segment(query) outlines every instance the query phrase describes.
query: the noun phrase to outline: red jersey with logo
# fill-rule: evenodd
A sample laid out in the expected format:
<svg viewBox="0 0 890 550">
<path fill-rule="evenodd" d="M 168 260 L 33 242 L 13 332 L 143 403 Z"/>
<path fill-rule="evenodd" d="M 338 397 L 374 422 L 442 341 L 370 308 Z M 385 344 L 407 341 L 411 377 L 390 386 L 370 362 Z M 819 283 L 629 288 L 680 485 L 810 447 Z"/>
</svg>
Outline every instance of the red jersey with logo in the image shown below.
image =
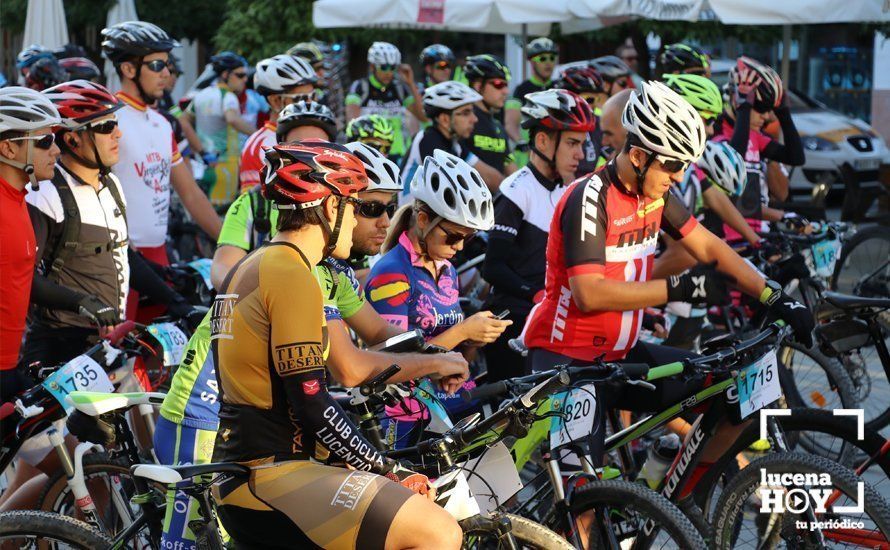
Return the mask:
<svg viewBox="0 0 890 550">
<path fill-rule="evenodd" d="M 25 327 L 36 257 L 36 239 L 25 199 L 26 191 L 17 189 L 0 177 L 0 259 L 0 370 L 10 370 L 16 367 Z"/>
<path fill-rule="evenodd" d="M 622 359 L 636 343 L 642 320 L 642 310 L 582 312 L 574 302 L 568 281 L 570 277 L 590 273 L 603 275 L 606 279 L 621 281 L 646 281 L 650 279 L 659 231 L 663 230 L 674 239 L 682 239 L 698 224 L 678 198 L 670 193 L 655 201 L 629 193 L 618 179 L 614 160 L 597 172 L 583 177 L 573 183 L 557 205 L 551 224 L 546 251 L 547 264 L 544 299 L 531 312 L 526 326 L 524 339 L 528 348 L 540 348 L 581 360 L 590 361 L 604 355 L 607 361 Z"/>
<path fill-rule="evenodd" d="M 269 148 L 277 144 L 276 133 L 277 123 L 267 121 L 264 126 L 252 134 L 247 140 L 242 150 L 239 174 L 240 187 L 242 190 L 251 188 L 260 183 L 260 174 L 264 165 L 265 148 Z"/>
</svg>

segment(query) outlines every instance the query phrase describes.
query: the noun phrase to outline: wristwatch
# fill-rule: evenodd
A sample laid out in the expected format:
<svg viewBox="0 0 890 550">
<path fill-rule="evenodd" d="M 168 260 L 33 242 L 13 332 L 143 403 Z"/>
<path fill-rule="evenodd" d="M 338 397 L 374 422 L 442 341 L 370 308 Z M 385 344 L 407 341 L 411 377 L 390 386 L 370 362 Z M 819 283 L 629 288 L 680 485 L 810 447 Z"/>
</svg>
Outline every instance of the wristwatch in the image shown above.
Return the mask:
<svg viewBox="0 0 890 550">
<path fill-rule="evenodd" d="M 766 280 L 765 287 L 759 297 L 759 301 L 763 304 L 769 306 L 773 305 L 782 295 L 782 288 L 780 284 L 772 280 Z"/>
</svg>

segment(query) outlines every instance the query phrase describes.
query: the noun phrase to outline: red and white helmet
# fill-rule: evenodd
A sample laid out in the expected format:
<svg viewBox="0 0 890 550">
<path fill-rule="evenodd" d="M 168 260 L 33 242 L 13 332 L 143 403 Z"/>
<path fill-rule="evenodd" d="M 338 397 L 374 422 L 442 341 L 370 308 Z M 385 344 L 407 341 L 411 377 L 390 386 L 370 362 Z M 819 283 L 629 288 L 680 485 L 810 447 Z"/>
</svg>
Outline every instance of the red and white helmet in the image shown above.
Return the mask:
<svg viewBox="0 0 890 550">
<path fill-rule="evenodd" d="M 312 139 L 292 144 L 280 144 L 266 150 L 265 159 L 265 175 L 262 191 L 264 196 L 277 204 L 278 208 L 293 209 L 305 209 L 317 206 L 329 195 L 348 196 L 366 189 L 368 185 L 368 178 L 363 162 L 342 145 L 321 140 Z"/>
<path fill-rule="evenodd" d="M 521 126 L 526 129 L 537 128 L 560 131 L 592 132 L 595 128 L 596 122 L 591 108 L 585 100 L 572 91 L 561 89 L 552 89 L 531 93 L 526 95 L 521 111 L 525 117 Z"/>
<path fill-rule="evenodd" d="M 729 85 L 734 88 L 744 81 L 748 83 L 752 83 L 758 80 L 755 90 L 755 103 L 770 108 L 775 108 L 780 105 L 784 94 L 784 88 L 780 77 L 774 69 L 767 65 L 745 56 L 741 56 L 729 72 Z"/>
<path fill-rule="evenodd" d="M 642 147 L 654 153 L 686 162 L 693 162 L 699 158 L 704 150 L 707 137 L 701 116 L 685 99 L 664 84 L 656 81 L 643 82 L 641 88 L 631 94 L 622 116 L 622 124 L 627 131 L 638 139 Z"/>
<path fill-rule="evenodd" d="M 62 119 L 62 125 L 70 131 L 82 127 L 92 121 L 115 112 L 123 106 L 116 96 L 102 85 L 85 80 L 76 80 L 69 82 L 63 83 L 43 91 L 44 95 L 55 105 Z"/>
</svg>

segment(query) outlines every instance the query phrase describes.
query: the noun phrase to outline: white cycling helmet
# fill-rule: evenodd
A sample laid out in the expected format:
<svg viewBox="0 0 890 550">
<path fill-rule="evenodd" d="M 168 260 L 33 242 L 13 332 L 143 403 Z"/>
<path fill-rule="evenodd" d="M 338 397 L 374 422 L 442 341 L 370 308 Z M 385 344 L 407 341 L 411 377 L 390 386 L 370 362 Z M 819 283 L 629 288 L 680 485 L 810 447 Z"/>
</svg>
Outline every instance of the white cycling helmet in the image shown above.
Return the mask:
<svg viewBox="0 0 890 550">
<path fill-rule="evenodd" d="M 13 131 L 27 132 L 48 127 L 61 125 L 61 118 L 57 109 L 47 96 L 39 92 L 25 87 L 13 86 L 0 89 L 0 133 L 12 130 Z"/>
<path fill-rule="evenodd" d="M 309 84 L 315 84 L 317 80 L 316 72 L 308 62 L 304 59 L 286 54 L 280 54 L 257 63 L 254 77 L 254 86 L 257 92 L 266 95 L 282 93 L 289 88 Z"/>
<path fill-rule="evenodd" d="M 485 231 L 490 230 L 494 223 L 493 206 L 491 193 L 478 172 L 463 160 L 454 155 L 438 149 L 432 155 L 425 158 L 422 166 L 417 169 L 410 185 L 411 195 L 426 204 L 439 218 L 476 230 Z"/>
<path fill-rule="evenodd" d="M 372 44 L 369 49 L 367 58 L 368 62 L 374 65 L 382 65 L 386 64 L 393 65 L 399 65 L 401 62 L 401 54 L 397 47 L 391 43 L 378 41 Z"/>
<path fill-rule="evenodd" d="M 402 189 L 399 167 L 376 149 L 362 142 L 357 141 L 345 144 L 346 148 L 361 160 L 365 167 L 368 178 L 368 185 L 365 191 L 386 191 L 400 193 Z"/>
<path fill-rule="evenodd" d="M 631 95 L 622 115 L 622 124 L 627 131 L 639 140 L 642 147 L 654 153 L 686 162 L 693 162 L 701 156 L 706 142 L 706 135 L 701 116 L 691 105 L 678 94 L 662 83 L 654 81 L 642 82 L 641 89 L 634 91 Z"/>
<path fill-rule="evenodd" d="M 733 198 L 741 196 L 747 181 L 747 172 L 744 160 L 736 150 L 726 142 L 717 142 L 709 141 L 706 145 L 703 155 L 696 163 L 705 173 L 712 183 Z"/>
<path fill-rule="evenodd" d="M 465 84 L 455 81 L 446 81 L 426 88 L 423 93 L 423 104 L 425 109 L 434 110 L 439 112 L 446 111 L 450 111 L 466 105 L 475 103 L 483 99 L 479 93 Z"/>
</svg>

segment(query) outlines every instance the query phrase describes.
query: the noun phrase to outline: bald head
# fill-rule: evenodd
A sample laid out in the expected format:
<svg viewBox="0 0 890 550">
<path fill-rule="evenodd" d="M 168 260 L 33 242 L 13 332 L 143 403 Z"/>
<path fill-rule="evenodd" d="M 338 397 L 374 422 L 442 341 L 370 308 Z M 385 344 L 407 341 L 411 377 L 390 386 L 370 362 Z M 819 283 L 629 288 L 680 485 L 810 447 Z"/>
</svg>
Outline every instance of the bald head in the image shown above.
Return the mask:
<svg viewBox="0 0 890 550">
<path fill-rule="evenodd" d="M 625 89 L 608 99 L 602 108 L 600 123 L 602 130 L 602 145 L 610 147 L 614 150 L 613 157 L 623 148 L 627 133 L 621 122 L 623 111 L 628 101 L 630 96 L 634 91 L 630 89 Z"/>
</svg>

